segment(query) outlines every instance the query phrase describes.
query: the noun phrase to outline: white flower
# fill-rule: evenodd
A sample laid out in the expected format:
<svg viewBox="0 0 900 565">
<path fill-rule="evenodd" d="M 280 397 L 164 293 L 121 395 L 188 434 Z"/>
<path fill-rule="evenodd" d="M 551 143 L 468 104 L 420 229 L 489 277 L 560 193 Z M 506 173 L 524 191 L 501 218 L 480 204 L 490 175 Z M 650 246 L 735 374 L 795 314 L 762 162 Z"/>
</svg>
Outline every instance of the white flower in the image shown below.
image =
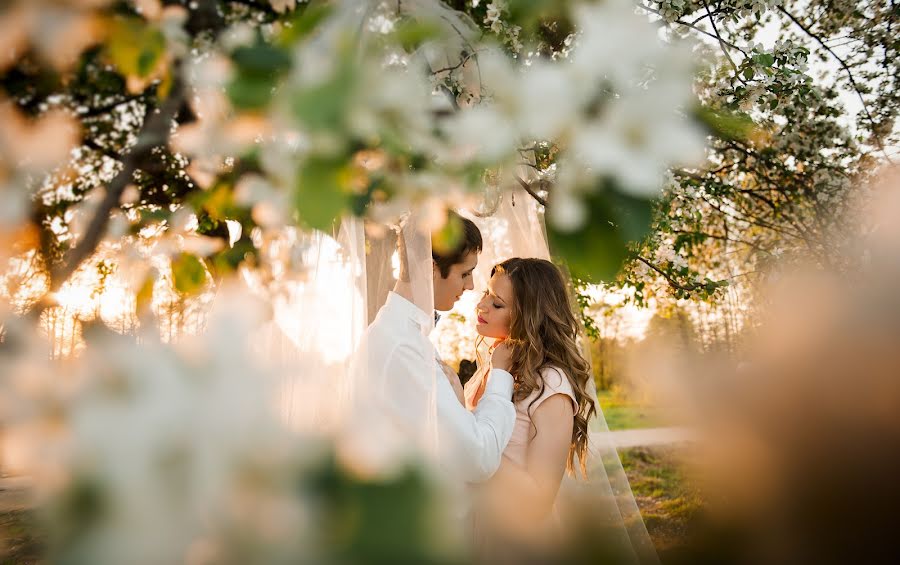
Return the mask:
<svg viewBox="0 0 900 565">
<path fill-rule="evenodd" d="M 388 133 L 399 139 L 405 138 L 409 145 L 423 151 L 427 150 L 432 143 L 431 130 L 432 89 L 423 77 L 408 69 L 396 67 L 380 68 L 367 66 L 362 73 L 362 83 L 358 89 L 349 109 L 351 126 L 360 136 L 373 138 Z"/>
<path fill-rule="evenodd" d="M 582 79 L 577 83 L 592 90 L 596 85 L 597 79 L 605 77 L 617 84 L 628 84 L 644 73 L 644 64 L 662 58 L 662 47 L 654 29 L 647 21 L 634 13 L 634 4 L 629 0 L 611 0 L 598 4 L 576 4 L 574 14 L 577 26 L 581 33 L 571 57 L 572 64 Z"/>
<path fill-rule="evenodd" d="M 587 124 L 576 132 L 573 141 L 573 149 L 577 157 L 596 174 L 612 173 L 621 180 L 625 188 L 638 194 L 651 196 L 659 193 L 662 184 L 664 171 L 671 163 L 696 161 L 701 157 L 704 145 L 702 135 L 670 108 L 665 100 L 657 99 L 650 90 L 642 93 L 632 92 L 613 102 L 605 111 L 601 119 Z"/>
<path fill-rule="evenodd" d="M 473 65 L 470 82 L 480 81 L 478 91 L 484 98 L 488 98 L 495 104 L 503 107 L 510 111 L 531 112 L 532 108 L 523 108 L 519 106 L 522 87 L 518 84 L 523 77 L 514 67 L 509 58 L 501 51 L 497 49 L 488 49 L 478 55 L 477 66 Z"/>
<path fill-rule="evenodd" d="M 302 438 L 289 435 L 276 416 L 270 376 L 248 349 L 248 336 L 254 335 L 267 314 L 244 293 L 225 292 L 211 316 L 208 332 L 176 346 L 161 343 L 148 332 L 139 339 L 112 335 L 96 336 L 84 355 L 66 365 L 49 365 L 38 339 L 10 323 L 3 326 L 19 338 L 15 353 L 0 356 L 0 370 L 11 378 L 0 380 L 0 405 L 4 428 L 15 440 L 30 440 L 31 457 L 24 460 L 40 494 L 53 498 L 72 495 L 69 489 L 91 487 L 109 511 L 94 515 L 88 525 L 79 513 L 50 515 L 57 526 L 86 528 L 74 547 L 81 558 L 94 563 L 152 563 L 181 561 L 198 539 L 208 539 L 227 551 L 230 531 L 241 531 L 243 539 L 289 547 L 312 547 L 313 539 L 295 545 L 309 530 L 309 512 L 295 488 L 299 463 L 322 452 L 316 448 L 303 455 L 297 450 L 310 445 Z"/>
<path fill-rule="evenodd" d="M 506 8 L 505 3 L 501 0 L 494 0 L 487 6 L 487 10 L 484 22 L 489 25 L 492 31 L 499 34 L 503 29 L 503 22 L 501 21 L 502 13 Z"/>
<path fill-rule="evenodd" d="M 492 107 L 483 104 L 460 112 L 445 124 L 445 129 L 457 150 L 457 154 L 467 160 L 475 159 L 485 162 L 495 162 L 513 153 L 517 139 L 516 132 L 510 120 Z"/>
<path fill-rule="evenodd" d="M 521 78 L 518 90 L 519 97 L 520 123 L 525 137 L 541 139 L 553 139 L 577 120 L 578 110 L 578 101 L 575 95 L 573 84 L 562 65 L 543 62 L 537 62 L 527 69 Z"/>
<path fill-rule="evenodd" d="M 548 213 L 554 226 L 564 231 L 570 231 L 581 227 L 587 219 L 587 210 L 585 205 L 582 200 L 574 195 L 569 191 L 559 191 L 553 195 L 553 200 L 552 204 L 548 209 Z"/>
</svg>

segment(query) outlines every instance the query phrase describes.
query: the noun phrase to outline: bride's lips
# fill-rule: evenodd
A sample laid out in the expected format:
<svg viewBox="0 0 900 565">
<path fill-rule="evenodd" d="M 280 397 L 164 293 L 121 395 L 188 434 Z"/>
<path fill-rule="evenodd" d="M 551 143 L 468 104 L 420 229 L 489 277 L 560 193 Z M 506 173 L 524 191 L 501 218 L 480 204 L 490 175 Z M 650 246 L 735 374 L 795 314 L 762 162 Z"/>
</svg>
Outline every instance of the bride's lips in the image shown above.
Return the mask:
<svg viewBox="0 0 900 565">
<path fill-rule="evenodd" d="M 486 319 L 485 321 L 482 317 L 478 316 L 477 319 L 478 323 L 481 324 L 487 324 Z"/>
</svg>

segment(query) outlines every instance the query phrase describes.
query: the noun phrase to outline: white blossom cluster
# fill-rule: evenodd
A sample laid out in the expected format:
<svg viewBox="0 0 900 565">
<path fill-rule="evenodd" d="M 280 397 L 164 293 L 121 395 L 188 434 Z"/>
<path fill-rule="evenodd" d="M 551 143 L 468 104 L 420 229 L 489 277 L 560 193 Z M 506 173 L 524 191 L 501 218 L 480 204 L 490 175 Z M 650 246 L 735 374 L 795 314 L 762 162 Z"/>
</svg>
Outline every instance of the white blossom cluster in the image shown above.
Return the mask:
<svg viewBox="0 0 900 565">
<path fill-rule="evenodd" d="M 784 0 L 725 0 L 716 3 L 715 10 L 721 10 L 726 9 L 741 17 L 747 17 L 751 16 L 760 17 L 767 11 L 782 5 Z M 654 10 L 668 23 L 674 22 L 686 14 L 704 13 L 704 4 L 696 0 L 653 0 Z"/>
<path fill-rule="evenodd" d="M 686 47 L 661 43 L 652 24 L 636 13 L 630 0 L 612 0 L 604 3 L 574 2 L 571 7 L 577 30 L 567 57 L 550 60 L 520 58 L 481 39 L 469 21 L 434 0 L 419 0 L 381 11 L 379 3 L 340 2 L 315 39 L 298 45 L 293 52 L 294 70 L 277 92 L 266 116 L 229 116 L 220 88 L 231 72 L 216 56 L 201 62 L 191 71 L 198 84 L 201 120 L 177 133 L 184 151 L 193 155 L 233 151 L 242 144 L 258 144 L 271 195 L 289 193 L 297 184 L 297 164 L 314 157 L 327 159 L 344 151 L 350 139 L 378 145 L 388 140 L 395 149 L 426 155 L 430 165 L 417 171 L 391 165 L 391 152 L 367 160 L 367 172 L 387 176 L 394 192 L 391 203 L 372 206 L 373 214 L 392 213 L 408 207 L 408 198 L 428 198 L 459 203 L 467 191 L 482 188 L 461 181 L 460 170 L 495 167 L 510 168 L 520 161 L 519 149 L 539 140 L 563 142 L 552 221 L 565 228 L 577 227 L 587 218 L 583 200 L 599 176 L 615 177 L 625 189 L 644 197 L 659 194 L 662 173 L 673 163 L 689 163 L 703 157 L 704 135 L 683 116 L 693 101 L 691 52 Z M 370 30 L 359 37 L 359 18 L 373 16 L 383 22 L 428 22 L 444 31 L 441 36 L 420 46 L 416 53 L 405 53 L 385 42 L 385 33 Z M 335 89 L 328 95 L 342 105 L 329 128 L 310 125 L 317 117 L 297 119 L 296 100 L 320 89 Z M 508 30 L 505 4 L 499 1 L 488 4 L 488 25 Z M 352 60 L 346 45 L 359 45 Z M 378 25 L 390 34 L 394 25 Z M 210 74 L 203 69 L 220 66 L 219 70 Z"/>
<path fill-rule="evenodd" d="M 595 177 L 607 174 L 619 180 L 625 189 L 643 196 L 659 193 L 664 170 L 673 163 L 692 162 L 702 157 L 703 137 L 680 113 L 692 102 L 690 51 L 660 43 L 652 26 L 634 12 L 628 1 L 614 1 L 601 4 L 576 4 L 572 10 L 578 33 L 574 38 L 569 56 L 554 61 L 536 60 L 521 68 L 499 53 L 490 50 L 478 57 L 480 104 L 453 116 L 445 128 L 458 147 L 470 147 L 467 157 L 493 159 L 509 154 L 510 148 L 527 140 L 566 140 L 559 161 L 551 219 L 558 227 L 575 228 L 587 218 L 582 202 Z"/>
<path fill-rule="evenodd" d="M 782 5 L 784 0 L 733 0 L 738 14 L 743 17 L 747 17 L 751 15 L 759 17 L 768 10 L 772 10 Z"/>
<path fill-rule="evenodd" d="M 315 552 L 315 541 L 307 537 L 314 523 L 313 508 L 296 487 L 305 469 L 316 464 L 321 451 L 313 440 L 288 434 L 277 418 L 272 397 L 272 380 L 260 360 L 247 351 L 247 338 L 259 324 L 263 313 L 241 293 L 221 297 L 207 332 L 177 345 L 167 345 L 145 332 L 138 339 L 113 334 L 97 336 L 83 356 L 58 364 L 49 363 L 44 339 L 10 318 L 6 320 L 4 352 L 0 352 L 0 405 L 6 440 L 19 468 L 34 479 L 37 497 L 51 502 L 45 507 L 50 527 L 71 528 L 75 524 L 85 532 L 73 544 L 55 548 L 63 555 L 93 563 L 209 562 L 222 560 L 240 550 L 242 544 L 265 543 L 267 552 L 282 551 L 293 560 Z M 67 506 L 66 500 L 92 500 L 90 504 Z"/>
<path fill-rule="evenodd" d="M 487 11 L 485 16 L 484 23 L 493 32 L 503 39 L 504 41 L 514 53 L 521 53 L 523 46 L 519 39 L 521 27 L 516 25 L 510 24 L 503 19 L 508 13 L 508 8 L 506 0 L 494 0 L 487 5 Z"/>
<path fill-rule="evenodd" d="M 667 23 L 671 23 L 677 20 L 686 13 L 689 13 L 696 8 L 695 4 L 690 0 L 665 0 L 654 2 L 656 9 L 662 17 Z"/>
</svg>

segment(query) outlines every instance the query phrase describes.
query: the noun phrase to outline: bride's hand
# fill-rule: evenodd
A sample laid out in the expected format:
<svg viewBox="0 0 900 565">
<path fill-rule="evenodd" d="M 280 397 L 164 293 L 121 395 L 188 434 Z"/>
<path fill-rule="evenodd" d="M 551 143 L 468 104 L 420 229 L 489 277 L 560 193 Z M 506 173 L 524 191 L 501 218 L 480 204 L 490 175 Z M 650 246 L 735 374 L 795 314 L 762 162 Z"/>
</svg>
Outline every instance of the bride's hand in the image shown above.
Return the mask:
<svg viewBox="0 0 900 565">
<path fill-rule="evenodd" d="M 492 368 L 509 371 L 511 367 L 511 348 L 508 342 L 504 341 L 493 348 L 491 356 L 491 364 Z"/>
<path fill-rule="evenodd" d="M 440 366 L 451 386 L 455 394 L 462 405 L 465 406 L 464 390 L 458 375 L 451 367 L 442 361 L 439 361 Z"/>
</svg>

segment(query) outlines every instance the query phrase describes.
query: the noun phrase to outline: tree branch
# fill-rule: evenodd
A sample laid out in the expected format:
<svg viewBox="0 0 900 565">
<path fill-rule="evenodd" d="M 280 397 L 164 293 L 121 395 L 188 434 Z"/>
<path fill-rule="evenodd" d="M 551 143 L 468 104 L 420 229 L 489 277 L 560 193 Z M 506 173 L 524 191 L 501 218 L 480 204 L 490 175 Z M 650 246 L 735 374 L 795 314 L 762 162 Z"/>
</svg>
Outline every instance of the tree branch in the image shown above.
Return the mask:
<svg viewBox="0 0 900 565">
<path fill-rule="evenodd" d="M 545 207 L 547 206 L 547 201 L 536 193 L 529 183 L 517 175 L 513 174 L 514 177 L 519 183 L 526 192 L 531 196 L 541 205 Z"/>
<path fill-rule="evenodd" d="M 462 58 L 458 64 L 431 71 L 430 74 L 435 75 L 439 74 L 443 72 L 451 72 L 458 69 L 464 65 L 470 59 L 478 53 L 476 52 L 471 52 L 467 51 L 465 56 Z"/>
<path fill-rule="evenodd" d="M 671 287 L 688 292 L 693 291 L 704 286 L 694 283 L 684 285 L 678 282 L 662 269 L 647 259 L 640 255 L 635 255 L 634 258 L 643 263 L 663 277 Z"/>
<path fill-rule="evenodd" d="M 852 88 L 860 100 L 863 110 L 873 129 L 873 138 L 879 149 L 890 163 L 894 163 L 893 159 L 888 154 L 880 139 L 875 132 L 876 124 L 874 119 L 869 111 L 868 106 L 858 85 L 853 74 L 852 70 L 843 58 L 836 54 L 834 50 L 817 34 L 804 24 L 796 17 L 780 5 L 777 9 L 791 20 L 791 21 L 811 38 L 821 45 L 840 65 L 846 73 L 850 82 Z"/>
<path fill-rule="evenodd" d="M 727 41 L 720 37 L 701 28 L 696 25 L 699 21 L 708 17 L 707 15 L 703 15 L 695 20 L 694 22 L 688 22 L 681 19 L 675 20 L 672 22 L 694 30 L 713 39 L 715 39 L 719 42 L 746 55 L 746 52 L 738 46 L 732 43 Z M 662 16 L 661 12 L 653 8 L 642 4 L 639 7 L 647 11 Z M 711 12 L 713 16 L 723 11 L 718 9 Z"/>
<path fill-rule="evenodd" d="M 727 43 L 722 38 L 717 27 L 712 13 L 706 0 L 703 0 L 703 4 L 712 27 L 716 38 L 719 42 L 725 56 L 735 71 L 735 77 L 743 84 L 747 84 L 745 80 L 741 77 L 740 72 L 737 66 L 734 62 L 728 50 Z"/>
<path fill-rule="evenodd" d="M 169 96 L 157 110 L 146 117 L 135 144 L 123 160 L 123 168 L 108 184 L 105 195 L 86 230 L 84 236 L 78 244 L 67 252 L 60 264 L 51 270 L 51 291 L 58 290 L 62 285 L 96 249 L 106 231 L 111 211 L 119 206 L 119 202 L 123 191 L 132 181 L 134 173 L 142 159 L 149 157 L 152 148 L 167 144 L 173 122 L 184 98 L 184 87 L 179 65 L 175 65 L 172 70 L 174 77 L 172 88 Z"/>
</svg>

